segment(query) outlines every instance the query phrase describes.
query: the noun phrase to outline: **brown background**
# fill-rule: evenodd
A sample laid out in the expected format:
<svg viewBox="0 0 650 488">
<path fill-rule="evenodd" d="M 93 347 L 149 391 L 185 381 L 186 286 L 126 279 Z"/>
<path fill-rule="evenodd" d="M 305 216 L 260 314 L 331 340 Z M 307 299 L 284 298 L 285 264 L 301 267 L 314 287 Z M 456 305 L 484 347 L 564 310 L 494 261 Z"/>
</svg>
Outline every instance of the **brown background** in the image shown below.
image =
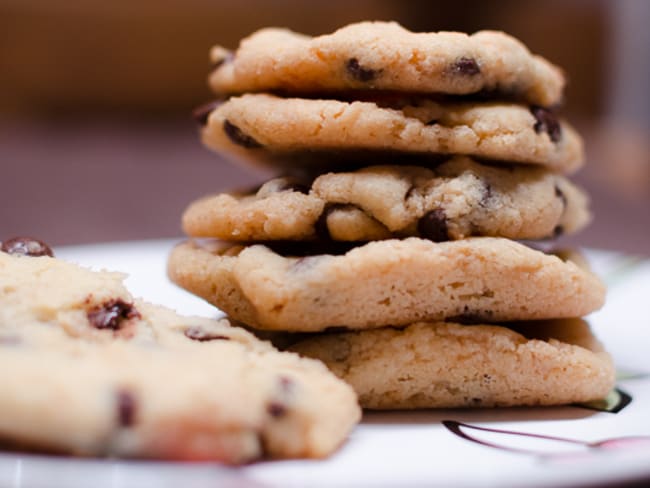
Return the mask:
<svg viewBox="0 0 650 488">
<path fill-rule="evenodd" d="M 216 42 L 234 48 L 240 38 L 263 26 L 278 25 L 311 34 L 327 33 L 346 23 L 364 19 L 393 19 L 414 30 L 455 30 L 502 29 L 520 38 L 533 50 L 565 68 L 570 81 L 564 113 L 583 133 L 587 142 L 588 164 L 575 178 L 591 192 L 596 219 L 589 229 L 569 241 L 595 247 L 617 249 L 650 255 L 650 100 L 647 95 L 650 78 L 649 34 L 650 2 L 639 0 L 604 1 L 588 0 L 517 1 L 491 2 L 460 0 L 454 2 L 369 0 L 289 1 L 240 0 L 236 2 L 197 0 L 159 2 L 152 0 L 106 2 L 97 0 L 54 2 L 43 0 L 0 0 L 0 240 L 14 235 L 37 235 L 55 245 L 91 242 L 180 236 L 179 219 L 185 205 L 200 195 L 261 181 L 266 175 L 241 169 L 202 148 L 189 114 L 193 107 L 211 98 L 205 84 L 208 48 Z"/>
</svg>

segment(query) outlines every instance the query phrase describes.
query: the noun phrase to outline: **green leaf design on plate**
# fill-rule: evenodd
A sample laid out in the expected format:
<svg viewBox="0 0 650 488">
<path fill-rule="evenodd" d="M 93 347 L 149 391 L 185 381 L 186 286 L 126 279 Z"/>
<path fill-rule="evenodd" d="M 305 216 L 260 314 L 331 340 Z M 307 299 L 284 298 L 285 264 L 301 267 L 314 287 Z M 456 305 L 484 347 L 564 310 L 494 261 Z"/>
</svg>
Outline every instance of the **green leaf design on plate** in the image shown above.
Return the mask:
<svg viewBox="0 0 650 488">
<path fill-rule="evenodd" d="M 631 403 L 632 399 L 630 395 L 619 389 L 615 388 L 609 392 L 609 394 L 603 399 L 575 404 L 577 406 L 593 410 L 612 413 L 618 413 Z"/>
</svg>

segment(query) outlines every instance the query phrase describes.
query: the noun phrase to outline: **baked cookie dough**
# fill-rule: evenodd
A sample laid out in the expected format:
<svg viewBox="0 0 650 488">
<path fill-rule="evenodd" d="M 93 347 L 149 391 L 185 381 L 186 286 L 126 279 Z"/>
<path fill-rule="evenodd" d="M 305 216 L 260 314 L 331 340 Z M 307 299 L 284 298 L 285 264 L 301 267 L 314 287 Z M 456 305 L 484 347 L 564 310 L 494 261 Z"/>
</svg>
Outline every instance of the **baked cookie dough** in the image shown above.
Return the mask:
<svg viewBox="0 0 650 488">
<path fill-rule="evenodd" d="M 558 172 L 572 173 L 584 164 L 583 140 L 570 125 L 546 109 L 508 103 L 481 102 L 465 103 L 438 102 L 427 98 L 404 96 L 368 97 L 367 101 L 352 101 L 328 99 L 285 98 L 267 94 L 246 94 L 217 105 L 207 117 L 202 132 L 202 141 L 211 149 L 263 164 L 281 166 L 322 164 L 326 158 L 322 154 L 335 154 L 352 159 L 362 159 L 364 151 L 370 152 L 366 160 L 372 161 L 373 152 L 405 153 L 431 156 L 455 154 L 467 155 L 502 161 L 541 165 Z"/>
<path fill-rule="evenodd" d="M 605 287 L 596 276 L 578 264 L 567 254 L 565 260 L 504 238 L 481 237 L 438 243 L 419 238 L 395 239 L 371 242 L 336 255 L 308 251 L 313 244 L 277 243 L 276 252 L 266 245 L 245 246 L 219 241 L 189 241 L 174 247 L 168 262 L 168 273 L 172 281 L 216 306 L 235 319 L 257 329 L 293 331 L 321 331 L 333 326 L 360 329 L 405 325 L 422 320 L 464 320 L 494 322 L 583 316 L 601 307 L 605 296 Z"/>
<path fill-rule="evenodd" d="M 591 333 L 587 323 L 577 318 L 535 323 L 507 325 L 462 325 L 455 323 L 416 323 L 402 329 L 388 328 L 354 332 L 317 334 L 294 345 L 289 348 L 307 357 L 321 360 L 338 376 L 353 386 L 363 407 L 371 409 L 390 409 L 559 405 L 603 399 L 615 385 L 615 369 L 611 359 Z"/>
<path fill-rule="evenodd" d="M 323 457 L 338 447 L 361 416 L 354 392 L 317 361 L 301 359 L 296 354 L 282 353 L 242 329 L 230 325 L 229 321 L 182 317 L 172 311 L 134 299 L 122 285 L 122 274 L 91 271 L 51 257 L 20 257 L 0 251 L 0 443 L 70 454 L 188 460 L 213 460 L 229 463 L 242 463 L 262 458 Z"/>
<path fill-rule="evenodd" d="M 214 91 L 221 94 L 267 91 L 298 93 L 367 89 L 464 95 L 482 93 L 492 94 L 501 98 L 513 98 L 543 106 L 552 106 L 561 102 L 565 80 L 561 70 L 540 56 L 534 55 L 518 40 L 502 32 L 482 30 L 471 35 L 455 32 L 413 33 L 393 22 L 362 22 L 346 26 L 329 35 L 310 37 L 279 28 L 265 28 L 242 40 L 235 53 L 216 45 L 210 53 L 214 68 L 208 82 Z"/>
<path fill-rule="evenodd" d="M 323 174 L 310 183 L 287 177 L 276 178 L 266 183 L 257 192 L 246 194 L 221 194 L 203 198 L 190 205 L 183 215 L 183 229 L 191 237 L 212 237 L 231 241 L 310 240 L 367 241 L 399 237 L 418 236 L 436 241 L 461 239 L 471 236 L 496 236 L 514 239 L 540 239 L 578 231 L 590 221 L 587 195 L 562 176 L 541 169 L 522 166 L 488 166 L 464 157 L 455 157 L 431 169 L 411 166 L 374 166 L 351 172 Z"/>
</svg>

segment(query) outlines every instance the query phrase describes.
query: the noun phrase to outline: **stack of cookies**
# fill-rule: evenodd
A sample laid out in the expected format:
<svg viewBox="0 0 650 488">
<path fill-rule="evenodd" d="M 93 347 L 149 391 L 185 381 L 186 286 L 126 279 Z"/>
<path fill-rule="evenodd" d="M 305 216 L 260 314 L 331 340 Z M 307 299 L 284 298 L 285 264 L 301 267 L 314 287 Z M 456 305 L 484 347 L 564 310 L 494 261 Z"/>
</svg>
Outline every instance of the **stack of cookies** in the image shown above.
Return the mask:
<svg viewBox="0 0 650 488">
<path fill-rule="evenodd" d="M 243 40 L 236 52 L 213 47 L 210 85 L 221 99 L 196 111 L 205 145 L 238 161 L 261 164 L 276 170 L 279 175 L 254 191 L 206 196 L 188 206 L 182 224 L 190 239 L 172 250 L 168 273 L 174 282 L 218 307 L 236 321 L 258 331 L 274 331 L 290 349 L 320 360 L 354 387 L 364 408 L 548 405 L 592 400 L 606 396 L 614 383 L 614 365 L 580 318 L 603 305 L 605 287 L 575 252 L 552 254 L 536 249 L 535 243 L 580 230 L 590 221 L 587 196 L 566 178 L 585 162 L 581 137 L 554 112 L 563 99 L 564 78 L 559 68 L 528 51 L 520 42 L 501 32 L 453 33 L 413 33 L 394 23 L 366 22 L 345 27 L 330 35 L 312 38 L 281 29 L 264 29 Z"/>
</svg>

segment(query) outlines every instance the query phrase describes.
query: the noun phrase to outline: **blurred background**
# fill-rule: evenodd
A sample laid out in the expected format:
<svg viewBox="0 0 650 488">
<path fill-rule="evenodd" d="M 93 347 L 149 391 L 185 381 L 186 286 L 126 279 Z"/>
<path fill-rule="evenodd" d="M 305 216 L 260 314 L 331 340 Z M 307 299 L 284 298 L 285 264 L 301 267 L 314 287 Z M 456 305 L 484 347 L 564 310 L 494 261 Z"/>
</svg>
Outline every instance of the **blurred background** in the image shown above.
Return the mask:
<svg viewBox="0 0 650 488">
<path fill-rule="evenodd" d="M 565 69 L 569 79 L 564 115 L 585 135 L 589 164 L 575 177 L 593 196 L 594 224 L 568 242 L 650 255 L 650 32 L 650 2 L 645 0 L 504 0 L 499 2 L 410 0 L 305 1 L 223 0 L 0 0 L 0 239 L 16 235 L 35 235 L 54 245 L 181 236 L 179 218 L 188 202 L 206 193 L 255 184 L 267 176 L 237 167 L 201 147 L 190 111 L 212 97 L 206 86 L 208 48 L 216 43 L 235 48 L 240 38 L 263 26 L 282 26 L 313 35 L 327 33 L 349 22 L 367 19 L 395 20 L 414 31 L 457 30 L 470 32 L 485 28 L 505 30 Z"/>
</svg>

